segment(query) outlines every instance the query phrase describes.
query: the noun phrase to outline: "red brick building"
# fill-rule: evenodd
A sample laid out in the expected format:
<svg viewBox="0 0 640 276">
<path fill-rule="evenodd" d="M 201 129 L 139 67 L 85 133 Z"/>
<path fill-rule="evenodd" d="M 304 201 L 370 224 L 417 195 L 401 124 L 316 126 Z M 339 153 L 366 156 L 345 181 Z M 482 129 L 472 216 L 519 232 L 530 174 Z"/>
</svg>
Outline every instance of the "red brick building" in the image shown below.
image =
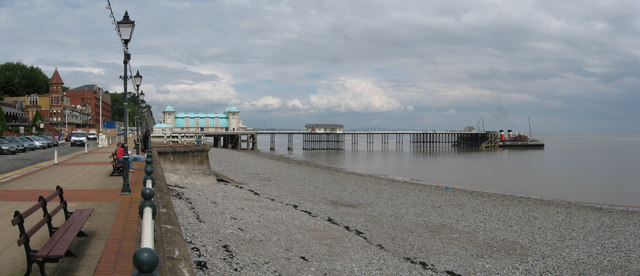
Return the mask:
<svg viewBox="0 0 640 276">
<path fill-rule="evenodd" d="M 100 113 L 102 113 L 102 123 L 111 120 L 111 101 L 109 92 L 105 91 L 101 88 L 94 84 L 88 84 L 70 90 L 65 93 L 69 96 L 71 105 L 78 106 L 88 106 L 91 112 L 90 119 L 92 127 L 99 129 L 100 127 Z M 102 98 L 102 111 L 100 110 L 101 96 Z"/>
</svg>

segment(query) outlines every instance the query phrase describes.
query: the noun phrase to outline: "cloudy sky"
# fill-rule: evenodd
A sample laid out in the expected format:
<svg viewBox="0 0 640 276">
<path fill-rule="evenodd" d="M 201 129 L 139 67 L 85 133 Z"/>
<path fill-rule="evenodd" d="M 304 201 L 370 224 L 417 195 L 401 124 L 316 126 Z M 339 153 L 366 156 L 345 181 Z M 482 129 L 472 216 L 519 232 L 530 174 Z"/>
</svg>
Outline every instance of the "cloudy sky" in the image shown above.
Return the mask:
<svg viewBox="0 0 640 276">
<path fill-rule="evenodd" d="M 510 129 L 528 131 L 527 117 L 531 116 L 534 132 L 639 132 L 640 105 L 640 1 L 481 1 L 299 0 L 283 1 L 213 0 L 112 0 L 111 5 L 117 21 L 127 9 L 136 26 L 130 46 L 132 68 L 144 76 L 142 87 L 157 118 L 168 104 L 178 111 L 220 112 L 230 105 L 238 106 L 243 123 L 248 127 L 300 129 L 307 123 L 343 123 L 347 129 L 458 129 L 476 125 L 482 119 L 487 130 Z M 0 0 L 1 63 L 18 61 L 40 67 L 49 77 L 57 66 L 66 86 L 71 88 L 94 83 L 110 91 L 122 92 L 122 49 L 104 1 L 64 0 Z"/>
</svg>

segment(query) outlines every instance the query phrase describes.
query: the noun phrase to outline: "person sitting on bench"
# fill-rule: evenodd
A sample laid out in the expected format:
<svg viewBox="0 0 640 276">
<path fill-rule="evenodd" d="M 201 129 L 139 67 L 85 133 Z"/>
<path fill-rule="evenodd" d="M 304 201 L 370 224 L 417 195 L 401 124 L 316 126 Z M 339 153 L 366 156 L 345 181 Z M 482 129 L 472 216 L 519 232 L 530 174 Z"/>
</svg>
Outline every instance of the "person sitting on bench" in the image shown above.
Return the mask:
<svg viewBox="0 0 640 276">
<path fill-rule="evenodd" d="M 134 154 L 129 156 L 129 166 L 130 170 L 129 172 L 133 173 L 134 171 L 134 166 L 133 162 L 135 161 L 138 162 L 142 162 L 146 161 L 146 155 L 136 155 Z M 124 153 L 124 143 L 120 144 L 118 142 L 119 146 L 116 151 L 116 157 L 118 162 L 122 162 Z"/>
</svg>

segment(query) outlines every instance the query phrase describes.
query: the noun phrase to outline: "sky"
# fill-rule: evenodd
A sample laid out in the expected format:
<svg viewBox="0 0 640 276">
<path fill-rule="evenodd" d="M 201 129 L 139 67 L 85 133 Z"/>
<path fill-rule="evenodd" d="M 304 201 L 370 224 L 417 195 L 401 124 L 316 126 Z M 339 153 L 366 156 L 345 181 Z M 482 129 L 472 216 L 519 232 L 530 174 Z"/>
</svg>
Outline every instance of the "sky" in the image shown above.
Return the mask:
<svg viewBox="0 0 640 276">
<path fill-rule="evenodd" d="M 141 87 L 158 121 L 167 104 L 179 112 L 223 112 L 227 106 L 237 106 L 244 125 L 253 128 L 302 129 L 309 123 L 339 123 L 350 129 L 453 130 L 471 126 L 487 130 L 511 129 L 528 133 L 528 117 L 535 132 L 614 133 L 639 133 L 640 112 L 640 1 L 543 1 L 315 0 L 267 1 L 231 0 L 111 0 L 111 7 L 116 19 L 120 21 L 126 9 L 136 24 L 129 48 L 133 73 L 137 70 L 144 76 Z M 87 84 L 96 84 L 109 91 L 122 92 L 123 50 L 106 6 L 108 1 L 62 0 L 0 0 L 0 62 L 19 62 L 40 67 L 49 77 L 57 67 L 66 87 L 73 88 Z"/>
</svg>

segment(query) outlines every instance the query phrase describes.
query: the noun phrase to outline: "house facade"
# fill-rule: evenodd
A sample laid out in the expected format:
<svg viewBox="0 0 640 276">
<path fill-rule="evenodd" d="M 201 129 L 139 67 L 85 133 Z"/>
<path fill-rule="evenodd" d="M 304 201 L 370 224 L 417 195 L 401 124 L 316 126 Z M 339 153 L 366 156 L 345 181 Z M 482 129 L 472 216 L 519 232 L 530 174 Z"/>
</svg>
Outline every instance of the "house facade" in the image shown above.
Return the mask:
<svg viewBox="0 0 640 276">
<path fill-rule="evenodd" d="M 104 90 L 95 84 L 89 84 L 74 88 L 65 93 L 69 96 L 70 104 L 73 106 L 83 106 L 87 108 L 91 111 L 89 121 L 90 127 L 99 128 L 100 126 L 100 114 L 102 114 L 102 121 L 103 123 L 112 119 L 111 106 L 111 101 L 109 92 Z M 102 105 L 102 111 L 100 108 Z"/>
<path fill-rule="evenodd" d="M 86 105 L 73 105 L 70 100 L 70 93 L 62 91 L 64 83 L 57 69 L 56 68 L 49 82 L 49 94 L 33 94 L 17 97 L 6 97 L 5 101 L 16 102 L 16 109 L 26 113 L 29 121 L 31 121 L 38 110 L 43 115 L 45 130 L 55 132 L 67 132 L 67 129 L 72 129 L 78 127 L 84 127 L 91 126 L 91 108 Z"/>
</svg>

